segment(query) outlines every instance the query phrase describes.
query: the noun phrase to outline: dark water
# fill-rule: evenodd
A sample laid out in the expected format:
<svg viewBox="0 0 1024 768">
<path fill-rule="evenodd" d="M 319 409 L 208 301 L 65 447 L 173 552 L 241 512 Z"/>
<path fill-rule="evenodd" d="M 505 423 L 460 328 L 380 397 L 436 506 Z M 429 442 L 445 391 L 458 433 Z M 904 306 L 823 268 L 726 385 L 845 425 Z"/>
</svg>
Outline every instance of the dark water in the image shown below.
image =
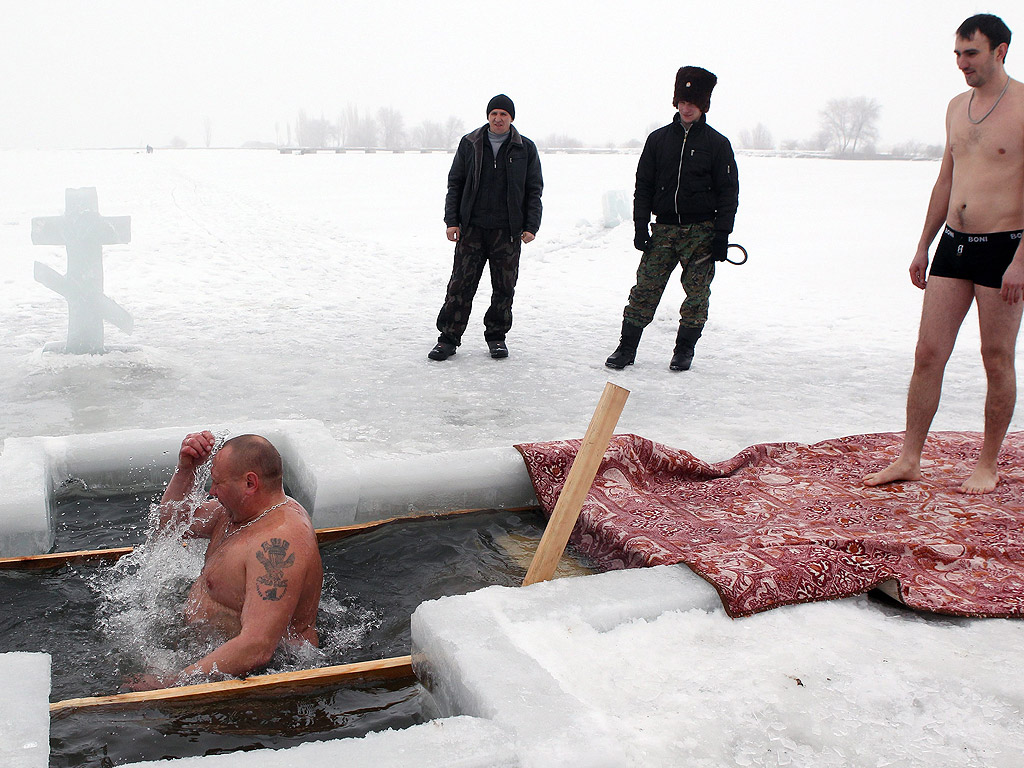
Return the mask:
<svg viewBox="0 0 1024 768">
<path fill-rule="evenodd" d="M 108 491 L 89 491 L 71 481 L 58 495 L 54 506 L 55 540 L 54 551 L 61 552 L 133 546 L 144 541 L 147 528 L 149 506 L 161 498 L 162 492 L 131 494 L 110 497 Z"/>
<path fill-rule="evenodd" d="M 435 716 L 429 695 L 417 683 L 401 685 L 349 687 L 302 696 L 254 698 L 210 704 L 204 707 L 170 707 L 165 710 L 149 709 L 57 715 L 51 719 L 50 768 L 106 768 L 133 762 L 192 756 L 201 756 L 265 748 L 285 748 L 305 742 L 354 737 L 389 728 L 400 729 L 428 721 Z"/>
<path fill-rule="evenodd" d="M 447 595 L 463 594 L 492 584 L 519 585 L 525 575 L 524 545 L 538 541 L 544 528 L 542 513 L 493 510 L 450 518 L 397 523 L 322 546 L 326 584 L 318 623 L 324 655 L 319 666 L 407 655 L 411 647 L 410 616 L 420 602 Z M 416 683 L 350 687 L 313 695 L 211 704 L 206 707 L 58 715 L 51 720 L 51 766 L 111 766 L 135 761 L 209 754 L 261 747 L 283 747 L 306 741 L 361 735 L 371 731 L 409 726 L 432 718 L 430 696 Z M 125 659 L 97 625 L 101 611 L 96 576 L 110 565 L 82 565 L 41 572 L 0 572 L 0 651 L 43 651 L 52 654 L 52 701 L 119 692 L 125 675 Z M 101 502 L 93 500 L 61 513 L 63 550 L 136 544 L 143 539 L 150 496 Z M 88 522 L 102 519 L 113 540 L 96 540 Z"/>
</svg>

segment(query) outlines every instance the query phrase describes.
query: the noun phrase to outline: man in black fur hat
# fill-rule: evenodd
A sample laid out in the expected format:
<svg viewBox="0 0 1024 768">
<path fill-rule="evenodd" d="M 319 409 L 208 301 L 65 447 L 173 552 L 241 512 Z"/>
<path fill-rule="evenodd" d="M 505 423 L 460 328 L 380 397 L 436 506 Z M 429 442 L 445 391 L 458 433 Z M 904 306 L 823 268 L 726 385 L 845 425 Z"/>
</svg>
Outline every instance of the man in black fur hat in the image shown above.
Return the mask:
<svg viewBox="0 0 1024 768">
<path fill-rule="evenodd" d="M 500 359 L 509 356 L 505 338 L 512 324 L 512 303 L 517 280 L 521 245 L 534 239 L 540 224 L 543 183 L 538 152 L 534 143 L 520 134 L 512 124 L 516 108 L 508 96 L 499 93 L 487 105 L 487 124 L 462 137 L 449 174 L 444 216 L 447 238 L 456 243 L 453 269 L 443 305 L 437 318 L 438 342 L 427 355 L 432 360 L 443 361 L 455 354 L 468 323 L 474 297 L 485 265 L 489 264 L 492 290 L 490 306 L 484 316 L 484 336 L 491 358 Z"/>
<path fill-rule="evenodd" d="M 670 124 L 650 133 L 638 163 L 634 201 L 635 248 L 644 252 L 624 312 L 619 346 L 605 362 L 608 367 L 620 370 L 633 363 L 643 330 L 651 321 L 675 265 L 682 266 L 681 280 L 686 296 L 680 308 L 680 322 L 670 369 L 677 372 L 690 369 L 695 347 L 707 318 L 711 283 L 715 273 L 715 261 L 725 261 L 738 203 L 738 177 L 730 140 L 705 123 L 717 77 L 701 67 L 685 66 L 677 71 L 673 100 L 677 113 Z M 655 217 L 653 232 L 648 229 L 652 213 Z"/>
</svg>

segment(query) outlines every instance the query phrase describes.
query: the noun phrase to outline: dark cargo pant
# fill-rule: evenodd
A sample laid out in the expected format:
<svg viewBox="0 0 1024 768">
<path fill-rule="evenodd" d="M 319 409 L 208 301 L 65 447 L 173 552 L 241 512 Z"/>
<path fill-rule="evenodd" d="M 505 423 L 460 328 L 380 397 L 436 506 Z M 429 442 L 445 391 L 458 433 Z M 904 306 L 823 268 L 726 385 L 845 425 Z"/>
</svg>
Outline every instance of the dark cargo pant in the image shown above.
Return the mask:
<svg viewBox="0 0 1024 768">
<path fill-rule="evenodd" d="M 508 229 L 485 229 L 478 227 L 462 227 L 460 237 L 456 244 L 453 271 L 447 287 L 445 300 L 437 319 L 437 328 L 440 332 L 439 341 L 459 345 L 468 323 L 474 299 L 485 265 L 489 265 L 492 293 L 489 307 L 484 316 L 485 341 L 503 341 L 512 324 L 512 304 L 517 281 L 521 244 L 520 238 L 512 239 Z"/>
<path fill-rule="evenodd" d="M 670 276 L 677 263 L 682 267 L 681 282 L 686 296 L 680 308 L 680 327 L 702 328 L 707 319 L 710 295 L 710 285 L 715 275 L 715 262 L 711 256 L 711 247 L 714 231 L 712 222 L 683 225 L 653 224 L 652 238 L 640 261 L 636 283 L 629 293 L 628 303 L 623 312 L 623 320 L 642 329 L 651 323 Z"/>
</svg>

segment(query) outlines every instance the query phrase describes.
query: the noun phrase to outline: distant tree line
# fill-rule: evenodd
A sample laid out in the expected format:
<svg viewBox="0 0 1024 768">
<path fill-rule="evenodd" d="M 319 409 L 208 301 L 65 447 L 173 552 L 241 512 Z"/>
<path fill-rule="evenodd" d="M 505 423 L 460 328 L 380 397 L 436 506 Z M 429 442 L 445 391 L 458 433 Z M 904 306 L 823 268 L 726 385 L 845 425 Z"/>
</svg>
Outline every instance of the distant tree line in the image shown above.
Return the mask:
<svg viewBox="0 0 1024 768">
<path fill-rule="evenodd" d="M 877 100 L 861 96 L 829 100 L 819 114 L 820 121 L 818 131 L 809 138 L 801 141 L 790 139 L 779 143 L 778 148 L 787 151 L 811 151 L 831 154 L 836 157 L 869 157 L 878 155 L 876 145 L 881 108 Z M 756 150 L 774 150 L 776 146 L 770 131 L 760 122 L 755 128 L 742 130 L 738 137 L 741 148 Z M 911 141 L 892 147 L 889 157 L 910 158 L 937 158 L 942 156 L 943 147 L 939 145 L 925 145 L 919 142 Z"/>
<path fill-rule="evenodd" d="M 411 148 L 428 149 L 452 149 L 464 132 L 463 120 L 451 115 L 444 123 L 427 120 L 407 129 L 402 111 L 392 107 L 382 107 L 374 113 L 360 111 L 357 106 L 350 104 L 332 121 L 322 115 L 318 118 L 310 117 L 304 110 L 300 110 L 294 122 L 276 126 L 278 145 L 314 148 L 379 148 L 391 150 L 402 150 Z"/>
<path fill-rule="evenodd" d="M 306 148 L 379 148 L 391 150 L 418 149 L 451 150 L 465 131 L 463 121 L 453 115 L 443 122 L 425 120 L 407 129 L 403 113 L 394 107 L 382 107 L 375 112 L 361 111 L 355 104 L 348 104 L 334 120 L 311 117 L 301 109 L 294 121 L 276 125 L 276 146 L 296 146 Z M 841 157 L 858 157 L 875 156 L 881 107 L 877 100 L 861 96 L 829 100 L 819 114 L 819 128 L 815 134 L 803 140 L 787 139 L 777 143 L 770 130 L 762 123 L 741 131 L 736 138 L 739 147 L 751 150 L 811 151 Z M 908 158 L 940 158 L 944 147 L 909 141 L 890 148 L 889 157 Z M 584 148 L 587 144 L 568 134 L 553 133 L 537 141 L 539 148 L 551 150 Z M 204 144 L 210 148 L 212 139 L 212 122 L 207 116 L 203 121 Z M 183 149 L 188 144 L 176 135 L 167 146 Z M 643 147 L 643 141 L 635 139 L 618 146 L 626 148 Z M 648 132 L 660 126 L 651 125 Z"/>
</svg>

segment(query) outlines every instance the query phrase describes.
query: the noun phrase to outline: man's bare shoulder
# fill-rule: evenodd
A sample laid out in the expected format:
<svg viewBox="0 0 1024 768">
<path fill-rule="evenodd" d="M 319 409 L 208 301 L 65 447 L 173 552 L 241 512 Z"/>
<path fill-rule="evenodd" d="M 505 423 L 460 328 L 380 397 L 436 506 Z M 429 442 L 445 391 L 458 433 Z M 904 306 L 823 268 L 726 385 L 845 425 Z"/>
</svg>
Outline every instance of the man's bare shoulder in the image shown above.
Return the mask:
<svg viewBox="0 0 1024 768">
<path fill-rule="evenodd" d="M 1017 113 L 1018 118 L 1024 118 L 1024 83 L 1011 78 L 1008 85 L 1005 98 L 1012 110 Z"/>
<path fill-rule="evenodd" d="M 950 100 L 947 106 L 948 111 L 952 112 L 957 107 L 961 105 L 965 108 L 971 97 L 972 89 L 959 93 Z"/>
<path fill-rule="evenodd" d="M 262 563 L 268 560 L 275 562 L 279 560 L 293 562 L 289 556 L 294 556 L 295 560 L 304 560 L 315 555 L 319 558 L 319 549 L 315 530 L 306 512 L 296 503 L 283 515 L 271 525 L 254 532 L 250 554 Z"/>
</svg>

